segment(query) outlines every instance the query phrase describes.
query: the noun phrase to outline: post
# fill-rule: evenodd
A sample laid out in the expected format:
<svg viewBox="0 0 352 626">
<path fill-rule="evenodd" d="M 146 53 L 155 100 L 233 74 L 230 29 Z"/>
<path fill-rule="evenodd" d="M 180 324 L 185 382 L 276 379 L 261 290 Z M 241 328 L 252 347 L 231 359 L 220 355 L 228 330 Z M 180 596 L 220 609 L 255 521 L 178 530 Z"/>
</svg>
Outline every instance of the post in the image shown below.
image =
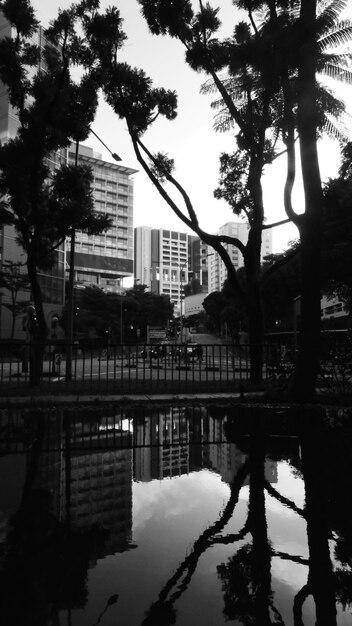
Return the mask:
<svg viewBox="0 0 352 626">
<path fill-rule="evenodd" d="M 120 296 L 120 345 L 122 349 L 123 341 L 123 312 L 122 297 L 122 293 Z"/>
<path fill-rule="evenodd" d="M 183 343 L 183 294 L 183 271 L 187 264 L 187 261 L 180 266 L 179 265 L 180 277 L 180 335 L 181 343 Z"/>
<path fill-rule="evenodd" d="M 72 362 L 73 340 L 73 323 L 74 313 L 73 309 L 74 291 L 74 275 L 75 253 L 75 227 L 72 223 L 71 236 L 70 263 L 68 287 L 67 306 L 67 311 L 66 354 L 66 380 L 68 381 L 72 380 Z M 75 167 L 77 167 L 78 162 L 79 142 L 76 140 L 75 163 Z"/>
</svg>

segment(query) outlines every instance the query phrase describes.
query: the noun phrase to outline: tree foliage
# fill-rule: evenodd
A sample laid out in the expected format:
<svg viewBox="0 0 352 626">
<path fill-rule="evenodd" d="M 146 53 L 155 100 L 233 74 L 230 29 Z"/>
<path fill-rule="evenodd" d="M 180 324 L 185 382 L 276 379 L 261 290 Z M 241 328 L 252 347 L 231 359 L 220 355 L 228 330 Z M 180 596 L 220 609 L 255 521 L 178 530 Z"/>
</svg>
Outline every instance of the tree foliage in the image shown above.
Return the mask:
<svg viewBox="0 0 352 626">
<path fill-rule="evenodd" d="M 352 304 L 352 252 L 351 248 L 352 230 L 351 204 L 352 198 L 352 143 L 347 143 L 342 150 L 342 161 L 337 178 L 329 180 L 324 189 L 324 196 L 326 211 L 326 227 L 323 240 L 324 246 L 323 265 L 324 289 L 330 296 L 337 296 L 341 300 L 346 303 L 350 312 Z"/>
<path fill-rule="evenodd" d="M 38 25 L 31 2 L 7 0 L 0 3 L 0 8 L 16 32 L 13 38 L 5 38 L 0 41 L 0 77 L 7 88 L 10 102 L 18 116 L 17 136 L 0 147 L 0 191 L 7 203 L 7 219 L 11 214 L 11 220 L 16 230 L 17 240 L 27 254 L 27 266 L 42 339 L 45 335 L 46 325 L 37 273 L 38 268 L 47 269 L 53 262 L 53 252 L 62 243 L 73 227 L 80 228 L 92 233 L 101 232 L 111 224 L 109 220 L 94 213 L 91 187 L 92 177 L 90 169 L 85 166 L 63 165 L 54 171 L 50 162 L 52 158 L 63 161 L 63 153 L 59 152 L 71 145 L 71 141 L 79 142 L 87 137 L 96 112 L 97 102 L 97 82 L 91 74 L 84 72 L 80 80 L 76 81 L 72 78 L 71 67 L 76 66 L 88 48 L 76 33 L 78 15 L 81 5 L 60 12 L 45 33 L 45 40 L 42 46 L 36 36 Z"/>
<path fill-rule="evenodd" d="M 109 336 L 109 340 L 113 343 L 119 343 L 122 336 L 124 342 L 145 341 L 147 336 L 147 326 L 166 326 L 173 315 L 173 307 L 168 296 L 154 294 L 148 291 L 146 286 L 137 284 L 133 287 L 126 290 L 125 294 L 121 294 L 106 292 L 97 287 L 91 286 L 79 291 L 75 299 L 76 322 L 76 330 L 77 338 L 100 338 L 107 341 Z M 65 316 L 61 323 L 65 324 Z"/>
</svg>

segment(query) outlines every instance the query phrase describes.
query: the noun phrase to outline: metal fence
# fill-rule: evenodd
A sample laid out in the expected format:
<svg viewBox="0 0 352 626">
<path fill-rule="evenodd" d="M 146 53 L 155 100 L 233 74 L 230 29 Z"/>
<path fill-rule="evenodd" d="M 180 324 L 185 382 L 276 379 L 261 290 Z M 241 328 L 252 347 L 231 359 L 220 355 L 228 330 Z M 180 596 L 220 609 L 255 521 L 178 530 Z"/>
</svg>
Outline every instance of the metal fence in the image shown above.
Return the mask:
<svg viewBox="0 0 352 626">
<path fill-rule="evenodd" d="M 43 369 L 40 384 L 36 389 L 32 389 L 30 393 L 60 393 L 89 394 L 103 393 L 112 394 L 138 394 L 193 393 L 238 391 L 250 378 L 249 346 L 229 344 L 188 344 L 178 345 L 170 344 L 113 345 L 103 346 L 87 344 L 83 347 L 78 344 L 72 345 L 72 360 L 69 377 L 67 374 L 67 363 L 65 347 L 50 343 L 45 346 Z M 5 348 L 0 346 L 0 395 L 26 395 L 30 384 L 30 362 L 33 352 L 30 343 L 23 346 L 7 343 Z M 262 375 L 264 381 L 278 381 L 287 379 L 292 374 L 296 350 L 293 340 L 285 338 L 267 341 L 262 348 Z"/>
<path fill-rule="evenodd" d="M 250 380 L 248 346 L 237 347 L 217 344 L 205 345 L 177 345 L 171 344 L 108 346 L 103 347 L 89 346 L 82 348 L 75 344 L 72 348 L 72 359 L 71 374 L 68 379 L 66 370 L 67 364 L 65 349 L 49 344 L 45 346 L 45 353 L 40 388 L 41 392 L 60 393 L 64 391 L 76 393 L 160 393 L 234 390 L 234 384 Z M 0 356 L 0 394 L 23 392 L 30 384 L 31 345 L 10 348 L 9 344 Z"/>
</svg>

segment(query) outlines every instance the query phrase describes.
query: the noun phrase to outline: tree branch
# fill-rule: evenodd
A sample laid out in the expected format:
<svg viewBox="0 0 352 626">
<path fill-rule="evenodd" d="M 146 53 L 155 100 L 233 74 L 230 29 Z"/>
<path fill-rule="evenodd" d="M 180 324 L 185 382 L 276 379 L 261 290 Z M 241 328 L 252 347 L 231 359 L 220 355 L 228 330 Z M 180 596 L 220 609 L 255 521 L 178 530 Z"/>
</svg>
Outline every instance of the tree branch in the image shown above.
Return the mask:
<svg viewBox="0 0 352 626">
<path fill-rule="evenodd" d="M 275 498 L 282 504 L 289 508 L 296 513 L 305 519 L 306 517 L 305 511 L 296 506 L 293 502 L 281 494 L 266 480 L 265 483 L 265 487 L 267 491 L 271 496 Z"/>
<path fill-rule="evenodd" d="M 262 230 L 270 229 L 275 227 L 289 223 L 291 223 L 291 221 L 288 217 L 287 219 L 281 220 L 277 222 L 270 224 L 263 224 L 262 226 Z"/>
</svg>

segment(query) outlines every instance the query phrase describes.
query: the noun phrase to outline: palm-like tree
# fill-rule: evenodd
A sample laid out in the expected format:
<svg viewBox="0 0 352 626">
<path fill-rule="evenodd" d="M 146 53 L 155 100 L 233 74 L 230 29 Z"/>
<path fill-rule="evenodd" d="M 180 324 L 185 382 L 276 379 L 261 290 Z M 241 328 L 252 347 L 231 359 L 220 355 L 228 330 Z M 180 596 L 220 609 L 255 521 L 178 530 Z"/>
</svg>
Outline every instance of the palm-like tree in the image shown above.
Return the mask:
<svg viewBox="0 0 352 626">
<path fill-rule="evenodd" d="M 318 56 L 317 61 L 317 86 L 321 108 L 320 130 L 330 137 L 344 143 L 348 140 L 351 132 L 349 128 L 351 117 L 345 110 L 345 106 L 341 99 L 333 95 L 329 86 L 334 83 L 345 85 L 352 85 L 352 19 L 339 20 L 339 17 L 348 4 L 347 0 L 320 0 L 317 5 L 316 31 Z M 249 74 L 247 67 L 247 78 L 251 77 L 251 86 L 248 79 L 244 85 L 244 78 L 240 69 L 221 78 L 223 84 L 236 106 L 242 114 L 248 109 L 250 98 L 250 106 L 258 108 L 263 87 L 263 73 L 254 77 L 254 67 Z M 275 18 L 281 30 L 279 42 L 280 46 L 273 50 L 275 57 L 282 52 L 282 44 L 286 48 L 285 57 L 292 42 L 292 36 L 287 37 L 287 32 L 296 30 L 299 17 L 300 1 L 296 0 L 284 6 L 278 6 Z M 221 96 L 211 103 L 211 107 L 216 111 L 214 122 L 215 131 L 223 132 L 232 130 L 237 126 Z M 258 37 L 267 37 L 273 34 L 273 13 L 260 6 L 252 16 L 252 22 Z M 282 128 L 283 104 L 282 83 L 278 81 L 279 90 L 271 104 L 272 120 L 277 126 L 272 129 L 274 138 Z M 213 80 L 209 79 L 203 85 L 200 91 L 204 94 L 219 93 Z M 270 80 L 273 81 L 273 75 L 276 64 L 266 56 L 265 64 L 270 63 Z M 295 80 L 297 72 L 296 63 L 291 63 L 291 81 Z M 248 26 L 242 22 L 237 30 L 243 32 Z"/>
<path fill-rule="evenodd" d="M 260 110 L 262 96 L 269 84 L 273 94 L 268 111 L 269 120 L 267 133 L 272 143 L 268 155 L 272 157 L 277 137 L 281 137 L 287 152 L 287 175 L 284 193 L 284 202 L 287 216 L 299 229 L 302 251 L 302 350 L 293 385 L 294 393 L 306 398 L 313 393 L 318 363 L 320 311 L 319 266 L 323 214 L 320 176 L 316 145 L 318 135 L 324 132 L 344 143 L 348 138 L 346 123 L 348 116 L 344 110 L 344 104 L 327 88 L 327 83 L 332 80 L 352 84 L 352 56 L 348 46 L 352 39 L 352 25 L 350 20 L 339 21 L 340 14 L 347 6 L 347 0 L 320 1 L 312 0 L 293 0 L 293 2 L 268 3 L 260 2 L 256 3 L 257 12 L 250 15 L 254 35 L 251 41 L 254 45 L 249 71 L 246 63 L 246 76 L 250 76 L 251 82 L 243 82 L 243 73 L 237 64 L 233 66 L 235 70 L 225 79 L 228 91 L 250 120 L 255 118 L 253 111 Z M 299 215 L 293 210 L 291 199 L 296 172 L 295 157 L 295 143 L 298 137 L 300 143 L 302 170 L 305 192 L 305 212 Z M 219 130 L 226 130 L 237 121 L 228 112 L 227 103 L 221 98 L 214 102 L 213 106 L 218 112 L 215 123 Z M 265 54 L 257 55 L 261 47 L 255 41 L 260 41 Z M 213 87 L 208 82 L 203 91 L 211 91 Z M 250 5 L 244 1 L 240 5 Z"/>
</svg>

